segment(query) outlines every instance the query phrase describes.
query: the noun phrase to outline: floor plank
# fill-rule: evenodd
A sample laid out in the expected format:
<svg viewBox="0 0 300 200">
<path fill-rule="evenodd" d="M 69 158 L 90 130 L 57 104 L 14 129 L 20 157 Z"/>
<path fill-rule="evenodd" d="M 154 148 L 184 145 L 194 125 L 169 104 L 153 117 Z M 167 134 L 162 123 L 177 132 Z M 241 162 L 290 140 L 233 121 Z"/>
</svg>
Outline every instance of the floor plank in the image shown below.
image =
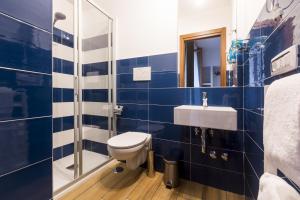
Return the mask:
<svg viewBox="0 0 300 200">
<path fill-rule="evenodd" d="M 163 182 L 163 174 L 156 172 L 153 178 L 148 177 L 145 170 L 141 168 L 132 171 L 127 169 L 124 163 L 121 163 L 117 161 L 112 161 L 104 167 L 92 177 L 66 194 L 59 198 L 54 198 L 57 200 L 197 200 L 244 200 L 244 196 L 203 185 L 185 180 L 180 180 L 180 184 L 178 188 L 172 189 L 167 189 Z M 119 165 L 124 166 L 124 172 L 117 174 L 112 173 L 112 169 Z"/>
</svg>

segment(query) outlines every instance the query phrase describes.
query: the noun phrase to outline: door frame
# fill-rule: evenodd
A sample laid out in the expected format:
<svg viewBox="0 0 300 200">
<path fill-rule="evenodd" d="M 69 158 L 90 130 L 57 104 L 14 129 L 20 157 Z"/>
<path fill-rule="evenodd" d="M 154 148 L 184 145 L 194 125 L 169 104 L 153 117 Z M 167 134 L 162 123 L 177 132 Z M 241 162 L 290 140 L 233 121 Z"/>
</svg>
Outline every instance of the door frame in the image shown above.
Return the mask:
<svg viewBox="0 0 300 200">
<path fill-rule="evenodd" d="M 185 82 L 186 84 L 185 77 L 185 53 L 186 55 L 185 48 L 185 43 L 186 41 L 202 39 L 208 38 L 217 37 L 219 36 L 221 41 L 220 44 L 220 54 L 221 82 L 221 86 L 226 86 L 226 27 L 222 27 L 222 28 L 215 29 L 199 32 L 182 35 L 180 35 L 180 75 L 179 73 L 180 79 L 179 86 L 181 87 L 185 87 Z"/>
</svg>

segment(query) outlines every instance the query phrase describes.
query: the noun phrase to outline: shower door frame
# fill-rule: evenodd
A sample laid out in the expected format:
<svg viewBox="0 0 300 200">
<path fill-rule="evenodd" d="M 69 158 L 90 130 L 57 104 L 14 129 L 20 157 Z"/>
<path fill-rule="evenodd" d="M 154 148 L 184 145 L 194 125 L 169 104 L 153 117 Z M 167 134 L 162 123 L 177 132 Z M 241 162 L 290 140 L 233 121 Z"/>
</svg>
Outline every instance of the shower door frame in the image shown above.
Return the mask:
<svg viewBox="0 0 300 200">
<path fill-rule="evenodd" d="M 83 174 L 82 135 L 83 134 L 82 127 L 82 92 L 81 83 L 82 73 L 81 66 L 82 50 L 81 32 L 82 20 L 81 16 L 82 6 L 82 1 L 86 1 L 103 14 L 110 20 L 108 33 L 108 82 L 108 101 L 109 105 L 108 114 L 108 124 L 109 138 L 116 134 L 116 117 L 113 112 L 113 109 L 116 105 L 116 37 L 116 23 L 115 19 L 106 12 L 98 5 L 92 0 L 74 0 L 74 7 L 73 11 L 74 17 L 74 49 L 73 53 L 74 57 L 74 121 L 74 180 L 53 192 L 53 197 L 61 195 L 66 189 L 75 184 L 102 167 L 112 160 L 112 158 L 110 155 L 108 160 L 102 164 L 87 172 Z"/>
</svg>

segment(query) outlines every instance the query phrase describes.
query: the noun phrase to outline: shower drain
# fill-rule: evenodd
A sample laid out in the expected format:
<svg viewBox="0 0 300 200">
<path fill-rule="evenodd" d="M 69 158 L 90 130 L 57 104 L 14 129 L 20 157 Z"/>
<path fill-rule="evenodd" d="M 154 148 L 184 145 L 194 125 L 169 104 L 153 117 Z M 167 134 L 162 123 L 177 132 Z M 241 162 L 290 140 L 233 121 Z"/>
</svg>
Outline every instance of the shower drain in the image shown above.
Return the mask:
<svg viewBox="0 0 300 200">
<path fill-rule="evenodd" d="M 70 170 L 74 170 L 74 164 L 71 165 L 66 167 L 66 169 Z"/>
</svg>

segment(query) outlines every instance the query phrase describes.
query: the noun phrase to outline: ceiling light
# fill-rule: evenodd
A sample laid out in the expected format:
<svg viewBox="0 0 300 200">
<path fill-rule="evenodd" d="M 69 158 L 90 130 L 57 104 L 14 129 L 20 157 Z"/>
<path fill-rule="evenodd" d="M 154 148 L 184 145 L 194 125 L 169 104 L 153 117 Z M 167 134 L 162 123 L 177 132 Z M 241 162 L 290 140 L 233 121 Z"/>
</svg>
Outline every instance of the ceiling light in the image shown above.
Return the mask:
<svg viewBox="0 0 300 200">
<path fill-rule="evenodd" d="M 195 5 L 198 6 L 202 6 L 204 4 L 205 0 L 195 0 Z"/>
</svg>

